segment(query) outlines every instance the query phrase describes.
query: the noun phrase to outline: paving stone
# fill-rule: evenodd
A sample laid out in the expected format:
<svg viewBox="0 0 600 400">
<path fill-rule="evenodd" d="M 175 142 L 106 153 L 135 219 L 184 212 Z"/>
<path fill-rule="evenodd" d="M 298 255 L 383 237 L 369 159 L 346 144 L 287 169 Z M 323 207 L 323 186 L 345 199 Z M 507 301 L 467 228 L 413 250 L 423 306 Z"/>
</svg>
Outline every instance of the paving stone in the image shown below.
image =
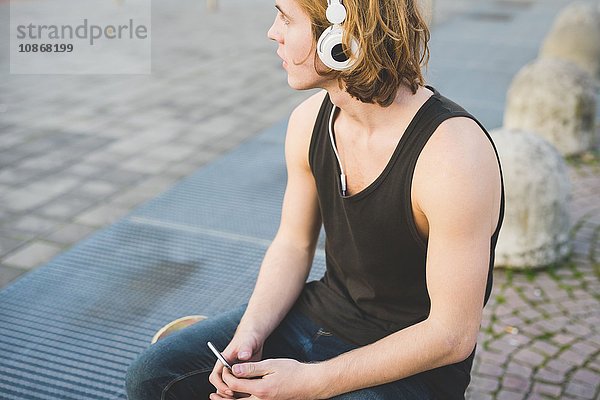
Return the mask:
<svg viewBox="0 0 600 400">
<path fill-rule="evenodd" d="M 127 190 L 122 193 L 115 196 L 111 198 L 111 202 L 125 208 L 132 208 L 143 203 L 148 200 L 154 197 L 156 194 L 145 191 L 139 190 L 136 186 L 134 188 Z"/>
<path fill-rule="evenodd" d="M 600 385 L 600 373 L 592 371 L 588 369 L 579 369 L 572 375 L 572 379 L 581 383 L 586 384 L 592 386 L 596 386 Z"/>
<path fill-rule="evenodd" d="M 567 333 L 558 333 L 552 337 L 552 341 L 562 346 L 563 345 L 569 344 L 575 341 L 577 337 L 571 334 Z"/>
<path fill-rule="evenodd" d="M 566 387 L 565 393 L 572 396 L 585 398 L 586 399 L 591 399 L 595 396 L 596 392 L 596 388 L 592 385 L 585 384 L 577 382 L 569 382 Z"/>
<path fill-rule="evenodd" d="M 521 393 L 510 390 L 507 390 L 503 388 L 503 389 L 498 392 L 495 397 L 495 399 L 500 400 L 521 400 L 525 399 L 526 395 L 526 394 L 521 392 Z"/>
<path fill-rule="evenodd" d="M 493 400 L 494 396 L 488 393 L 486 393 L 475 391 L 470 391 L 466 393 L 466 399 L 481 400 Z"/>
<path fill-rule="evenodd" d="M 115 222 L 129 212 L 128 208 L 123 208 L 113 204 L 102 204 L 91 209 L 85 212 L 76 218 L 75 221 L 77 223 L 94 227 L 102 227 Z"/>
<path fill-rule="evenodd" d="M 107 165 L 105 166 L 113 165 L 119 163 L 126 158 L 122 155 L 101 149 L 87 155 L 86 157 L 86 161 L 101 165 Z"/>
<path fill-rule="evenodd" d="M 535 375 L 535 380 L 544 382 L 548 383 L 557 384 L 561 383 L 565 381 L 567 372 L 566 371 L 562 372 L 558 371 L 547 365 L 547 366 L 538 370 Z M 573 367 L 567 366 L 567 371 Z M 551 363 L 557 360 L 551 360 L 550 363 Z"/>
<path fill-rule="evenodd" d="M 20 268 L 15 268 L 4 265 L 0 265 L 0 287 L 3 287 L 11 283 L 20 276 L 27 272 Z"/>
<path fill-rule="evenodd" d="M 0 226 L 14 220 L 15 219 L 22 215 L 21 213 L 16 213 L 10 212 L 7 210 L 0 210 Z"/>
<path fill-rule="evenodd" d="M 521 326 L 521 332 L 525 335 L 531 338 L 539 337 L 548 335 L 548 333 L 544 331 L 537 325 L 530 325 L 526 324 Z"/>
<path fill-rule="evenodd" d="M 532 345 L 532 349 L 537 350 L 535 351 L 539 352 L 548 357 L 552 357 L 557 354 L 560 350 L 560 348 L 549 343 L 545 341 L 538 340 Z"/>
<path fill-rule="evenodd" d="M 118 168 L 112 168 L 105 171 L 101 174 L 97 176 L 107 182 L 118 185 L 129 185 L 138 183 L 147 178 L 148 174 L 135 172 L 125 170 L 117 167 Z"/>
<path fill-rule="evenodd" d="M 41 173 L 39 169 L 29 169 L 15 166 L 15 167 L 4 168 L 3 170 L 0 170 L 0 183 L 15 186 L 21 186 L 25 183 L 29 182 L 35 178 L 39 177 Z"/>
<path fill-rule="evenodd" d="M 0 236 L 0 257 L 1 257 L 12 251 L 18 247 L 23 244 L 23 242 L 9 237 Z"/>
<path fill-rule="evenodd" d="M 177 136 L 179 132 L 171 131 L 169 125 L 165 123 L 157 125 L 152 125 L 142 133 L 139 137 L 146 143 L 151 145 L 152 144 L 167 143 Z"/>
<path fill-rule="evenodd" d="M 201 167 L 197 163 L 185 162 L 179 162 L 170 166 L 165 170 L 165 174 L 172 176 L 176 179 L 191 175 L 191 174 Z M 483 326 L 483 321 L 482 324 Z"/>
<path fill-rule="evenodd" d="M 508 374 L 503 377 L 502 384 L 502 390 L 508 389 L 509 391 L 513 391 L 519 393 L 522 397 L 529 390 L 530 382 L 528 377 L 519 376 L 517 375 Z"/>
<path fill-rule="evenodd" d="M 51 155 L 45 155 L 40 157 L 30 158 L 25 159 L 18 163 L 18 168 L 33 169 L 37 168 L 42 169 L 48 171 L 56 170 L 63 167 L 69 163 L 69 159 L 61 158 L 57 158 Z"/>
<path fill-rule="evenodd" d="M 525 299 L 531 302 L 536 303 L 541 301 L 543 294 L 541 288 L 535 287 L 525 287 L 525 290 L 523 290 L 522 295 Z"/>
<path fill-rule="evenodd" d="M 154 174 L 158 174 L 166 169 L 169 163 L 170 162 L 159 159 L 147 157 L 148 156 L 141 156 L 129 160 L 121 165 L 121 168 L 130 171 L 139 173 Z"/>
<path fill-rule="evenodd" d="M 65 169 L 65 172 L 68 172 L 69 174 L 76 175 L 83 177 L 89 177 L 96 176 L 102 173 L 106 169 L 106 165 L 100 165 L 88 162 L 87 160 L 74 164 Z"/>
<path fill-rule="evenodd" d="M 479 359 L 483 361 L 481 362 L 486 362 L 493 363 L 497 365 L 503 365 L 506 361 L 508 357 L 508 353 L 499 353 L 491 351 L 486 351 L 484 352 L 477 353 L 479 357 Z"/>
<path fill-rule="evenodd" d="M 483 362 L 478 366 L 477 371 L 478 374 L 488 376 L 494 378 L 498 378 L 502 376 L 504 374 L 505 370 L 501 366 L 487 362 Z"/>
<path fill-rule="evenodd" d="M 505 339 L 510 345 L 514 346 L 521 347 L 531 342 L 532 338 L 520 333 L 516 334 L 513 334 L 507 335 L 506 334 Z"/>
<path fill-rule="evenodd" d="M 119 154 L 128 156 L 137 155 L 144 153 L 148 145 L 143 139 L 143 137 L 139 137 L 129 138 L 125 140 L 118 141 L 107 147 L 108 151 Z"/>
<path fill-rule="evenodd" d="M 80 197 L 85 197 L 94 198 L 98 200 L 102 199 L 111 195 L 117 192 L 120 188 L 120 186 L 103 180 L 88 180 L 69 193 L 69 195 L 74 195 Z"/>
<path fill-rule="evenodd" d="M 168 144 L 164 145 L 160 145 L 159 147 L 149 150 L 145 155 L 149 157 L 164 160 L 170 162 L 174 162 L 179 161 L 185 159 L 190 156 L 194 153 L 194 149 L 189 146 L 176 144 Z"/>
<path fill-rule="evenodd" d="M 554 316 L 548 319 L 541 320 L 536 322 L 534 325 L 544 332 L 551 333 L 555 333 L 560 331 L 564 329 L 568 329 L 568 325 L 569 319 L 561 315 L 559 316 Z"/>
<path fill-rule="evenodd" d="M 596 347 L 600 349 L 600 335 L 597 334 L 595 335 L 590 336 L 586 339 L 589 344 Z M 600 321 L 588 321 L 592 326 L 596 327 L 600 326 L 600 323 L 595 323 Z"/>
<path fill-rule="evenodd" d="M 501 339 L 490 341 L 488 345 L 489 350 L 495 353 L 502 355 L 506 357 L 514 352 L 517 347 L 518 343 L 511 343 L 506 340 Z"/>
<path fill-rule="evenodd" d="M 542 395 L 537 393 L 531 393 L 525 398 L 528 400 L 548 400 L 548 398 L 546 395 Z"/>
<path fill-rule="evenodd" d="M 599 351 L 598 347 L 592 344 L 585 341 L 581 341 L 574 344 L 570 347 L 570 350 L 580 355 L 587 356 L 589 356 Z"/>
<path fill-rule="evenodd" d="M 18 211 L 24 211 L 41 205 L 49 201 L 66 192 L 76 186 L 80 182 L 72 178 L 54 178 L 30 184 L 5 195 L 3 199 L 5 205 L 9 210 Z"/>
<path fill-rule="evenodd" d="M 172 178 L 166 177 L 154 177 L 147 179 L 139 184 L 137 187 L 138 190 L 157 195 L 165 191 L 174 185 L 174 181 Z"/>
<path fill-rule="evenodd" d="M 46 240 L 53 242 L 58 243 L 62 245 L 70 245 L 75 243 L 81 240 L 96 230 L 91 227 L 73 223 L 71 223 L 61 227 L 61 228 L 50 234 L 46 236 Z"/>
<path fill-rule="evenodd" d="M 583 355 L 574 351 L 569 348 L 561 353 L 558 357 L 560 361 L 568 365 L 575 366 L 579 366 L 584 364 L 587 359 L 588 355 Z"/>
<path fill-rule="evenodd" d="M 518 362 L 512 361 L 508 363 L 506 367 L 505 372 L 512 374 L 514 376 L 519 376 L 525 378 L 529 378 L 533 375 L 533 370 L 531 366 L 520 364 Z"/>
<path fill-rule="evenodd" d="M 5 135 L 0 142 L 0 149 L 10 149 L 24 142 L 27 139 L 24 137 L 22 137 L 17 134 L 18 135 Z"/>
<path fill-rule="evenodd" d="M 45 205 L 36 211 L 41 214 L 63 220 L 67 220 L 79 214 L 83 211 L 91 207 L 95 204 L 95 199 L 89 198 L 83 198 L 70 195 L 61 197 Z"/>
<path fill-rule="evenodd" d="M 524 301 L 522 297 L 513 287 L 508 287 L 504 292 L 504 296 L 506 299 L 508 303 L 510 303 L 514 310 L 515 308 L 518 309 L 522 308 L 525 309 L 529 308 L 529 307 L 528 303 Z"/>
<path fill-rule="evenodd" d="M 17 151 L 10 149 L 12 150 L 8 150 L 0 152 L 0 168 L 4 167 L 8 167 L 12 165 L 18 165 L 23 158 L 29 157 L 27 153 Z"/>
<path fill-rule="evenodd" d="M 41 235 L 47 233 L 56 228 L 59 223 L 58 221 L 53 220 L 45 218 L 30 214 L 23 217 L 19 218 L 8 224 L 3 227 L 7 229 L 13 230 L 19 232 L 31 233 L 35 235 Z"/>
<path fill-rule="evenodd" d="M 553 398 L 559 398 L 562 390 L 562 388 L 560 385 L 544 383 L 536 382 L 533 385 L 533 392 L 549 396 Z"/>
<path fill-rule="evenodd" d="M 536 320 L 541 317 L 541 313 L 535 309 L 532 308 L 524 310 L 521 310 L 519 314 L 522 319 L 527 320 Z"/>
<path fill-rule="evenodd" d="M 524 325 L 523 320 L 517 316 L 513 315 L 509 315 L 511 316 L 506 316 L 501 318 L 501 322 L 506 325 L 509 326 L 518 327 Z"/>
<path fill-rule="evenodd" d="M 14 186 L 3 184 L 0 183 L 0 198 L 6 193 L 7 193 L 12 190 L 13 190 Z"/>
<path fill-rule="evenodd" d="M 566 363 L 556 358 L 549 360 L 547 364 L 546 362 L 546 367 L 550 368 L 551 369 L 562 374 L 566 374 L 569 371 L 573 369 L 573 364 L 569 363 Z"/>
<path fill-rule="evenodd" d="M 513 359 L 521 362 L 525 364 L 530 366 L 534 366 L 541 365 L 546 358 L 538 353 L 534 352 L 527 348 L 525 348 L 518 351 L 513 357 Z"/>
<path fill-rule="evenodd" d="M 562 312 L 561 308 L 556 305 L 557 304 L 551 303 L 547 303 L 545 304 L 541 304 L 537 306 L 538 309 L 545 313 L 549 315 L 554 315 Z M 551 293 L 555 293 L 559 290 L 558 285 L 556 290 L 549 292 Z"/>
<path fill-rule="evenodd" d="M 10 267 L 26 269 L 31 269 L 40 266 L 40 265 L 49 261 L 55 256 L 60 253 L 62 249 L 60 247 L 41 241 L 35 241 L 24 246 L 15 252 L 12 253 L 2 260 L 2 263 Z"/>
<path fill-rule="evenodd" d="M 471 385 L 475 391 L 476 390 L 481 391 L 485 393 L 489 393 L 493 392 L 497 390 L 499 386 L 499 380 L 493 378 L 483 377 L 474 377 L 472 380 Z"/>
</svg>

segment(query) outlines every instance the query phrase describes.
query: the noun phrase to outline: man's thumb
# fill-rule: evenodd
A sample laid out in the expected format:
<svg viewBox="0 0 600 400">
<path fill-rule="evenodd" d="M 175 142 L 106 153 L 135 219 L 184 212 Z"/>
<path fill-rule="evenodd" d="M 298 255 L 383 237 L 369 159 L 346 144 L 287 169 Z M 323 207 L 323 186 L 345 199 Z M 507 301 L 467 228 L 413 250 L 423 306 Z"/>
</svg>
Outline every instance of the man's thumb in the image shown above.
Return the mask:
<svg viewBox="0 0 600 400">
<path fill-rule="evenodd" d="M 256 376 L 262 376 L 263 374 L 260 367 L 260 363 L 242 363 L 233 365 L 233 371 L 236 377 L 244 377 L 248 378 Z"/>
<path fill-rule="evenodd" d="M 251 349 L 247 348 L 241 348 L 239 352 L 238 351 L 238 356 L 237 358 L 241 361 L 248 360 L 251 358 L 252 354 L 252 353 Z"/>
</svg>

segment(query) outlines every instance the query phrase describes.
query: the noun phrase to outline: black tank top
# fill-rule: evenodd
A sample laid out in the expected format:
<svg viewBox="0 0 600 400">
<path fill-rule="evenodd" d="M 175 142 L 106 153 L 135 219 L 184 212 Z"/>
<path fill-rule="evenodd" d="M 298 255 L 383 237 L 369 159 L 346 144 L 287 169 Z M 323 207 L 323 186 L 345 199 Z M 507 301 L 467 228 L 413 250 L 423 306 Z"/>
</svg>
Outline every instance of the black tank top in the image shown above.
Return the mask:
<svg viewBox="0 0 600 400">
<path fill-rule="evenodd" d="M 382 173 L 368 187 L 351 196 L 342 196 L 340 180 L 340 169 L 329 137 L 328 124 L 333 105 L 328 94 L 324 98 L 313 129 L 309 152 L 309 162 L 316 184 L 322 219 L 326 235 L 326 272 L 321 280 L 307 283 L 296 304 L 298 309 L 342 339 L 360 346 L 374 342 L 388 335 L 424 320 L 429 316 L 430 304 L 425 274 L 427 243 L 419 235 L 412 215 L 411 202 L 411 182 L 418 157 L 431 135 L 444 120 L 454 117 L 469 117 L 477 122 L 491 142 L 498 157 L 495 146 L 488 132 L 475 118 L 458 105 L 428 86 L 434 93 L 419 109 L 401 137 L 391 158 Z M 475 350 L 464 362 L 435 369 L 421 374 L 440 399 L 462 399 L 468 383 Z M 496 230 L 491 237 L 489 269 L 484 304 L 488 300 L 491 290 L 495 248 L 504 213 L 504 189 L 501 169 L 502 185 L 500 215 Z"/>
</svg>

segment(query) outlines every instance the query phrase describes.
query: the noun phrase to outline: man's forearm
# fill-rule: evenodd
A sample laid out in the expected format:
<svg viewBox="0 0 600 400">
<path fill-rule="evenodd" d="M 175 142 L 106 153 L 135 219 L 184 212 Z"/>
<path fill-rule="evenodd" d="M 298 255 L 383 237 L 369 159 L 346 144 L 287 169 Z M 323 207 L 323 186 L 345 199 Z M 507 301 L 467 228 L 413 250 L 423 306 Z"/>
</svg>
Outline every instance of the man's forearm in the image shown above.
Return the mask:
<svg viewBox="0 0 600 400">
<path fill-rule="evenodd" d="M 462 340 L 459 335 L 449 332 L 445 328 L 430 321 L 424 321 L 388 336 L 374 343 L 343 354 L 327 361 L 314 365 L 312 380 L 318 381 L 316 398 L 325 399 L 344 393 L 391 382 L 431 369 L 458 362 L 467 357 L 472 349 L 473 343 L 470 339 Z"/>
<path fill-rule="evenodd" d="M 240 323 L 239 329 L 247 329 L 257 333 L 265 339 L 278 325 L 288 312 L 298 297 L 306 281 L 312 262 L 314 252 L 297 247 L 284 241 L 275 239 L 266 252 L 253 293 L 251 297 L 246 311 Z"/>
</svg>

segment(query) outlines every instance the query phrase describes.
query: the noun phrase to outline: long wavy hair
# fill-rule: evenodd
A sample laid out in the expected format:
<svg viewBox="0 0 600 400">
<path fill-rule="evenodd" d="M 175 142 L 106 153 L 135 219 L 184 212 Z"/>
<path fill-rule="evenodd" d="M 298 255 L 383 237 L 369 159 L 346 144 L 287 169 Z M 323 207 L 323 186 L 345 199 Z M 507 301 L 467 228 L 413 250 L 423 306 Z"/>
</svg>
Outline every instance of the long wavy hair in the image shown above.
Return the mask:
<svg viewBox="0 0 600 400">
<path fill-rule="evenodd" d="M 345 33 L 343 43 L 344 48 L 349 49 L 349 34 L 357 40 L 361 50 L 353 67 L 345 71 L 336 71 L 328 68 L 320 70 L 316 61 L 318 57 L 315 51 L 315 70 L 321 76 L 337 78 L 340 88 L 344 88 L 352 96 L 365 103 L 376 103 L 386 108 L 394 101 L 399 87 L 403 84 L 410 88 L 413 95 L 424 82 L 422 67 L 426 67 L 429 60 L 428 42 L 430 37 L 430 31 L 417 0 L 342 0 L 348 14 L 342 26 Z M 320 35 L 330 24 L 326 18 L 327 0 L 296 0 L 299 5 L 308 15 L 312 22 L 312 30 L 315 46 Z"/>
</svg>

